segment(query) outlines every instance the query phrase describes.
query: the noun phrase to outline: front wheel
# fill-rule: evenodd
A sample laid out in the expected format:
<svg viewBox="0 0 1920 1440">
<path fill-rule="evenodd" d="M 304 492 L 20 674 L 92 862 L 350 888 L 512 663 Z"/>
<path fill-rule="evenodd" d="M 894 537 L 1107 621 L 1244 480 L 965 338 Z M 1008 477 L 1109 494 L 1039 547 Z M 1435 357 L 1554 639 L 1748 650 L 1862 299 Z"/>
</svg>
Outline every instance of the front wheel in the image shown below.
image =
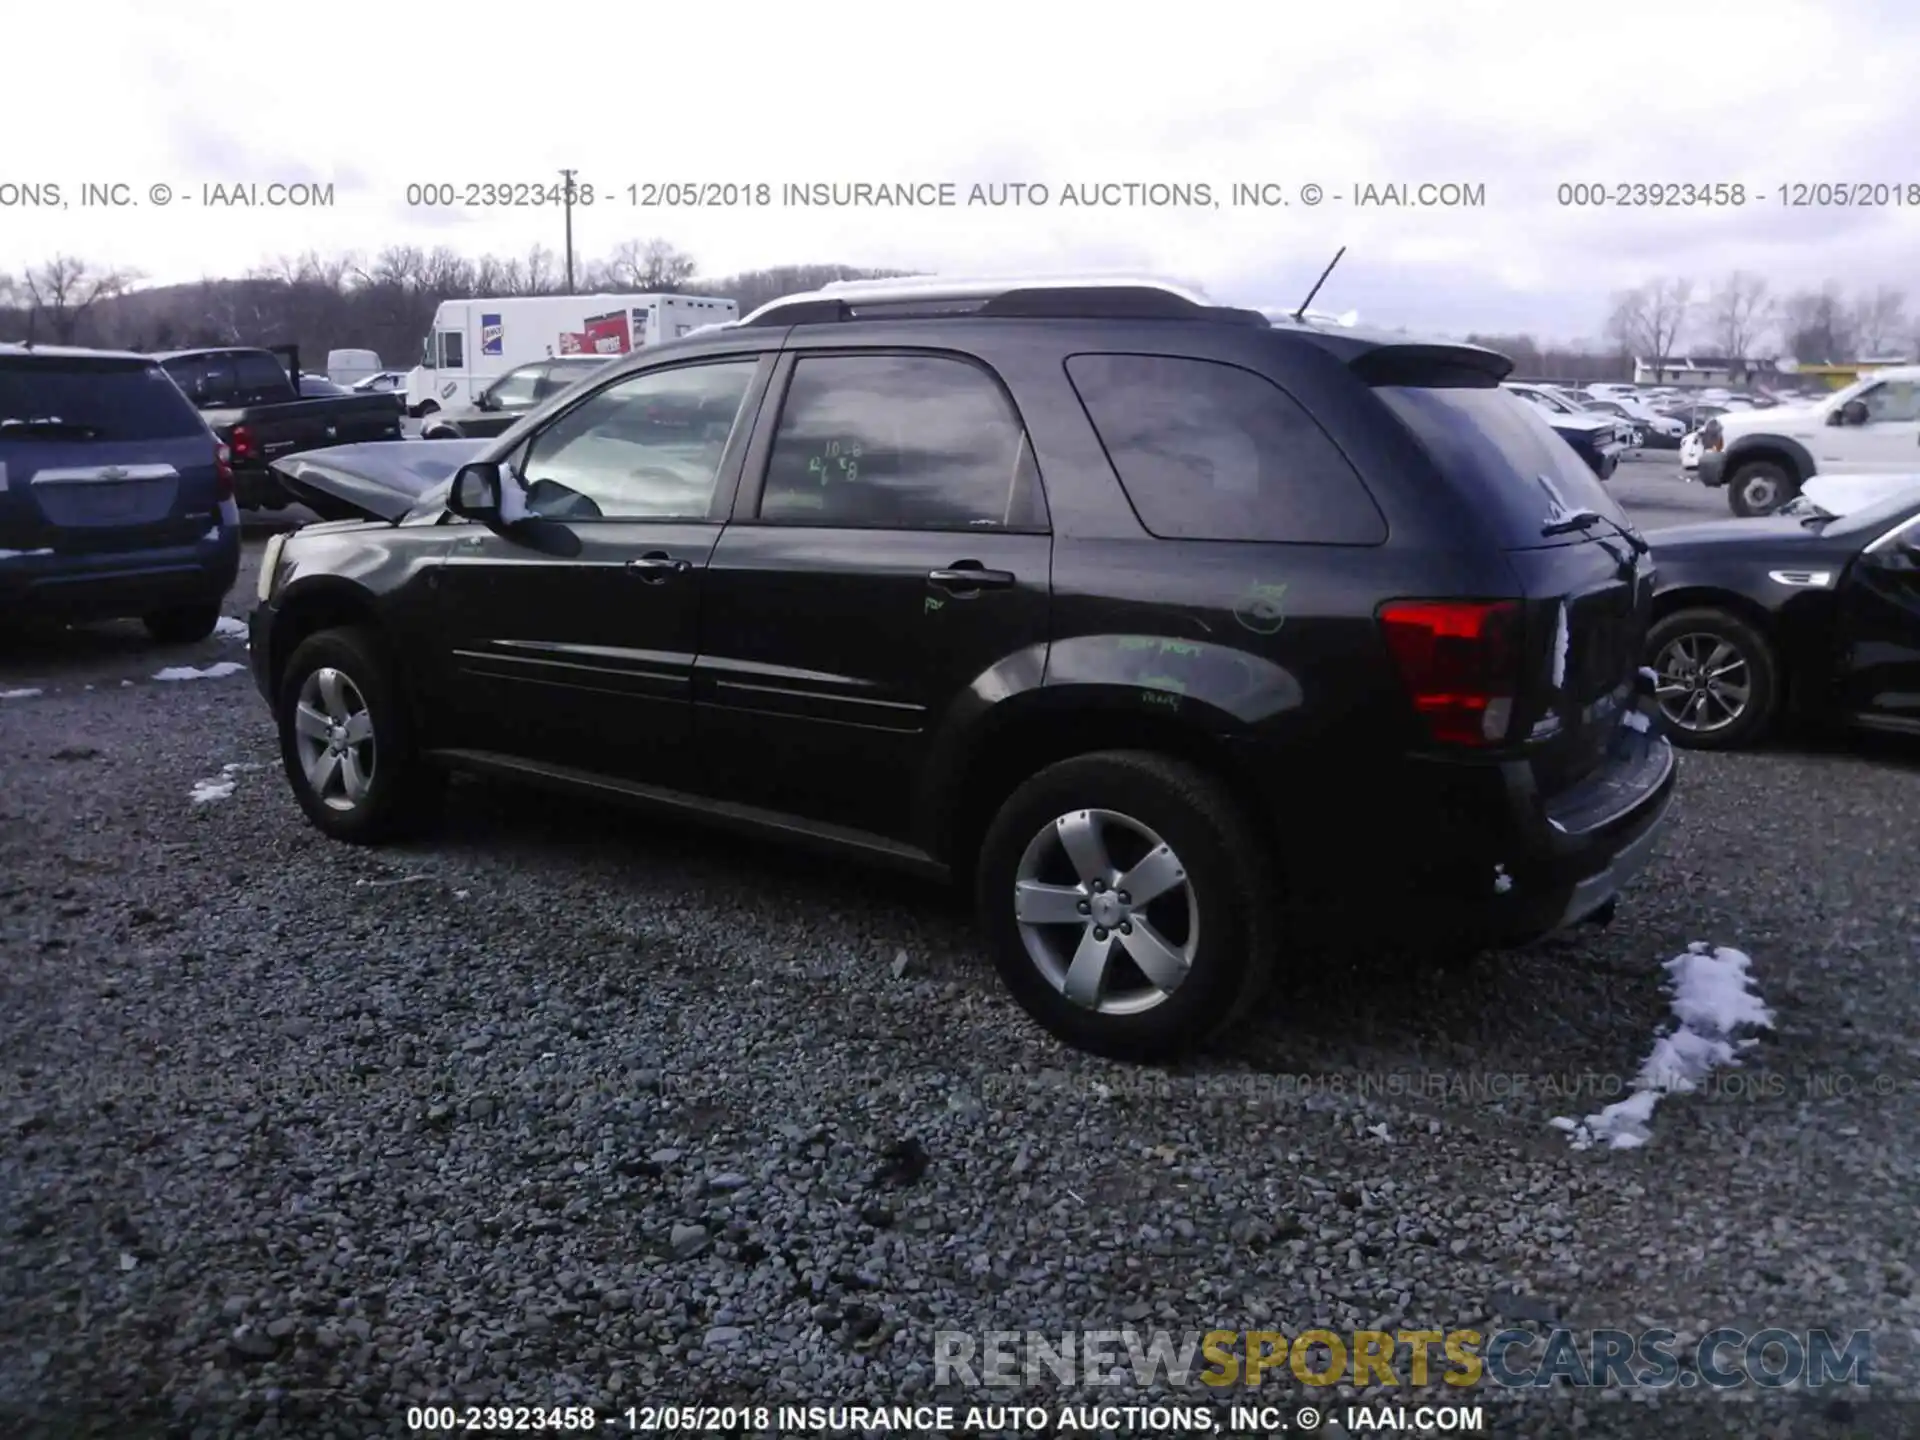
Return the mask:
<svg viewBox="0 0 1920 1440">
<path fill-rule="evenodd" d="M 1771 724 L 1779 692 L 1778 670 L 1771 644 L 1753 625 L 1734 613 L 1712 607 L 1678 611 L 1655 624 L 1648 636 L 1646 652 L 1656 676 L 1655 693 L 1667 733 L 1675 744 L 1688 748 L 1723 750 L 1750 745 L 1762 737 Z"/>
<path fill-rule="evenodd" d="M 1141 1061 L 1169 1059 L 1214 1037 L 1246 1013 L 1270 976 L 1279 936 L 1279 894 L 1269 848 L 1227 784 L 1193 765 L 1151 752 L 1111 751 L 1064 760 L 1032 777 L 1004 803 L 983 844 L 975 888 L 980 924 L 997 971 L 1024 1009 L 1049 1032 L 1076 1048 L 1112 1058 Z"/>
<path fill-rule="evenodd" d="M 1768 515 L 1799 493 L 1799 482 L 1780 464 L 1768 460 L 1741 466 L 1729 479 L 1727 488 L 1730 508 L 1735 515 L 1745 518 Z"/>
<path fill-rule="evenodd" d="M 424 765 L 417 751 L 402 691 L 375 635 L 360 628 L 325 629 L 305 640 L 291 655 L 280 685 L 276 709 L 284 767 L 298 802 L 314 826 L 335 839 L 364 844 L 377 843 L 416 829 L 433 815 L 445 778 Z"/>
</svg>

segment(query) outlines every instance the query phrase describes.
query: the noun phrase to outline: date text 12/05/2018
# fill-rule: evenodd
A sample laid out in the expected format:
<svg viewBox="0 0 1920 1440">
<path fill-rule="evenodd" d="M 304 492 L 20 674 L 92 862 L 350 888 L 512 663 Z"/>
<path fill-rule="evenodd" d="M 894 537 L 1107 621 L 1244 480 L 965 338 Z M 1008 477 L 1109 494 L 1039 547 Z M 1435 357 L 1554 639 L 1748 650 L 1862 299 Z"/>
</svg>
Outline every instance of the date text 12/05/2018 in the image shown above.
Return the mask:
<svg viewBox="0 0 1920 1440">
<path fill-rule="evenodd" d="M 1578 182 L 1558 184 L 1555 199 L 1561 207 L 1610 208 L 1741 208 L 1751 205 L 1784 208 L 1920 208 L 1920 181 L 1894 182 L 1799 182 L 1754 187 L 1740 182 Z"/>
</svg>

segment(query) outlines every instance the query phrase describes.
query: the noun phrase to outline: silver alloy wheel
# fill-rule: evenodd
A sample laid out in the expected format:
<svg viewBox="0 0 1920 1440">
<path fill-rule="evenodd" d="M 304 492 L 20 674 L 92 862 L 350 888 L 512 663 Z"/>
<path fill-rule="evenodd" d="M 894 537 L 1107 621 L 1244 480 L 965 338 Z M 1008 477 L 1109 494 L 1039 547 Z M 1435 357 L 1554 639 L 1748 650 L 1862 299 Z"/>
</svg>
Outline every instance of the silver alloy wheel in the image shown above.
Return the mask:
<svg viewBox="0 0 1920 1440">
<path fill-rule="evenodd" d="M 1014 911 L 1026 951 L 1051 986 L 1076 1005 L 1106 1015 L 1136 1015 L 1163 1003 L 1188 976 L 1200 938 L 1199 908 L 1182 862 L 1169 845 L 1143 823 L 1112 810 L 1082 810 L 1059 817 L 1033 837 L 1022 855 L 1015 877 Z"/>
<path fill-rule="evenodd" d="M 1762 475 L 1750 475 L 1740 482 L 1742 498 L 1749 509 L 1758 515 L 1774 508 L 1779 499 L 1779 486 L 1771 477 Z"/>
<path fill-rule="evenodd" d="M 369 708 L 358 687 L 342 670 L 323 666 L 309 674 L 301 688 L 295 714 L 295 738 L 302 769 L 315 797 L 331 809 L 348 812 L 363 804 L 371 790 L 376 764 L 373 726 Z"/>
<path fill-rule="evenodd" d="M 1677 635 L 1662 648 L 1656 659 L 1656 697 L 1666 718 L 1675 726 L 1692 734 L 1707 734 L 1727 728 L 1745 714 L 1751 697 L 1751 672 L 1746 658 L 1731 642 L 1710 633 L 1694 632 Z"/>
</svg>

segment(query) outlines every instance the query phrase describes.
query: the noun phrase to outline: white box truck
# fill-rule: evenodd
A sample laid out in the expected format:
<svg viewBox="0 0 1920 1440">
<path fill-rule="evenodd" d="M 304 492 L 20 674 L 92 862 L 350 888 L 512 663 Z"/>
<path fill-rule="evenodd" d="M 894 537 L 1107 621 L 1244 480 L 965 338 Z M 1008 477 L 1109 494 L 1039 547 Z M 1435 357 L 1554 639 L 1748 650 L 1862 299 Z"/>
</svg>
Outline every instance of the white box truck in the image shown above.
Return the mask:
<svg viewBox="0 0 1920 1440">
<path fill-rule="evenodd" d="M 406 394 L 408 412 L 415 416 L 471 404 L 492 380 L 511 368 L 549 357 L 580 354 L 617 355 L 739 318 L 737 304 L 732 300 L 681 294 L 603 294 L 454 300 L 441 302 L 423 343 L 420 364 L 409 373 Z"/>
</svg>

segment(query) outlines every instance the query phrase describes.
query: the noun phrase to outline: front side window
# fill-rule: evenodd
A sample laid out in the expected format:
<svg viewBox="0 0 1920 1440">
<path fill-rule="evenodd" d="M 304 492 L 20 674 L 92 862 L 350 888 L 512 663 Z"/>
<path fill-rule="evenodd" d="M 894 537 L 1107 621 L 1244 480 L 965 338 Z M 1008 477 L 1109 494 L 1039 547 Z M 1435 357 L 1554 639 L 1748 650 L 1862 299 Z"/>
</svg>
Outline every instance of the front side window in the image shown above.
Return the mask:
<svg viewBox="0 0 1920 1440">
<path fill-rule="evenodd" d="M 440 335 L 441 358 L 439 368 L 454 369 L 464 369 L 463 336 L 460 332 L 450 331 L 442 331 Z"/>
<path fill-rule="evenodd" d="M 280 395 L 291 385 L 297 385 L 278 361 L 270 354 L 242 352 L 234 358 L 234 379 L 236 388 L 242 398 L 255 397 L 271 398 Z"/>
<path fill-rule="evenodd" d="M 644 372 L 609 386 L 564 413 L 532 438 L 520 466 L 531 513 L 558 519 L 705 519 L 711 506 L 722 460 L 755 374 L 757 360 L 743 360 Z"/>
<path fill-rule="evenodd" d="M 759 511 L 761 520 L 835 527 L 918 529 L 1040 529 L 1037 474 L 1021 421 L 994 376 L 971 362 L 948 356 L 883 354 L 805 356 L 796 362 L 776 430 Z"/>
<path fill-rule="evenodd" d="M 437 368 L 436 362 L 435 339 L 434 334 L 430 333 L 422 339 L 421 368 L 432 370 Z"/>
<path fill-rule="evenodd" d="M 1902 423 L 1920 420 L 1920 385 L 1907 381 L 1888 381 L 1875 386 L 1862 395 L 1868 411 L 1868 423 Z"/>
<path fill-rule="evenodd" d="M 1083 355 L 1067 361 L 1068 375 L 1143 526 L 1158 538 L 1373 545 L 1386 539 L 1386 523 L 1350 462 L 1299 403 L 1261 375 L 1229 364 L 1187 358 L 1135 355 Z"/>
</svg>

